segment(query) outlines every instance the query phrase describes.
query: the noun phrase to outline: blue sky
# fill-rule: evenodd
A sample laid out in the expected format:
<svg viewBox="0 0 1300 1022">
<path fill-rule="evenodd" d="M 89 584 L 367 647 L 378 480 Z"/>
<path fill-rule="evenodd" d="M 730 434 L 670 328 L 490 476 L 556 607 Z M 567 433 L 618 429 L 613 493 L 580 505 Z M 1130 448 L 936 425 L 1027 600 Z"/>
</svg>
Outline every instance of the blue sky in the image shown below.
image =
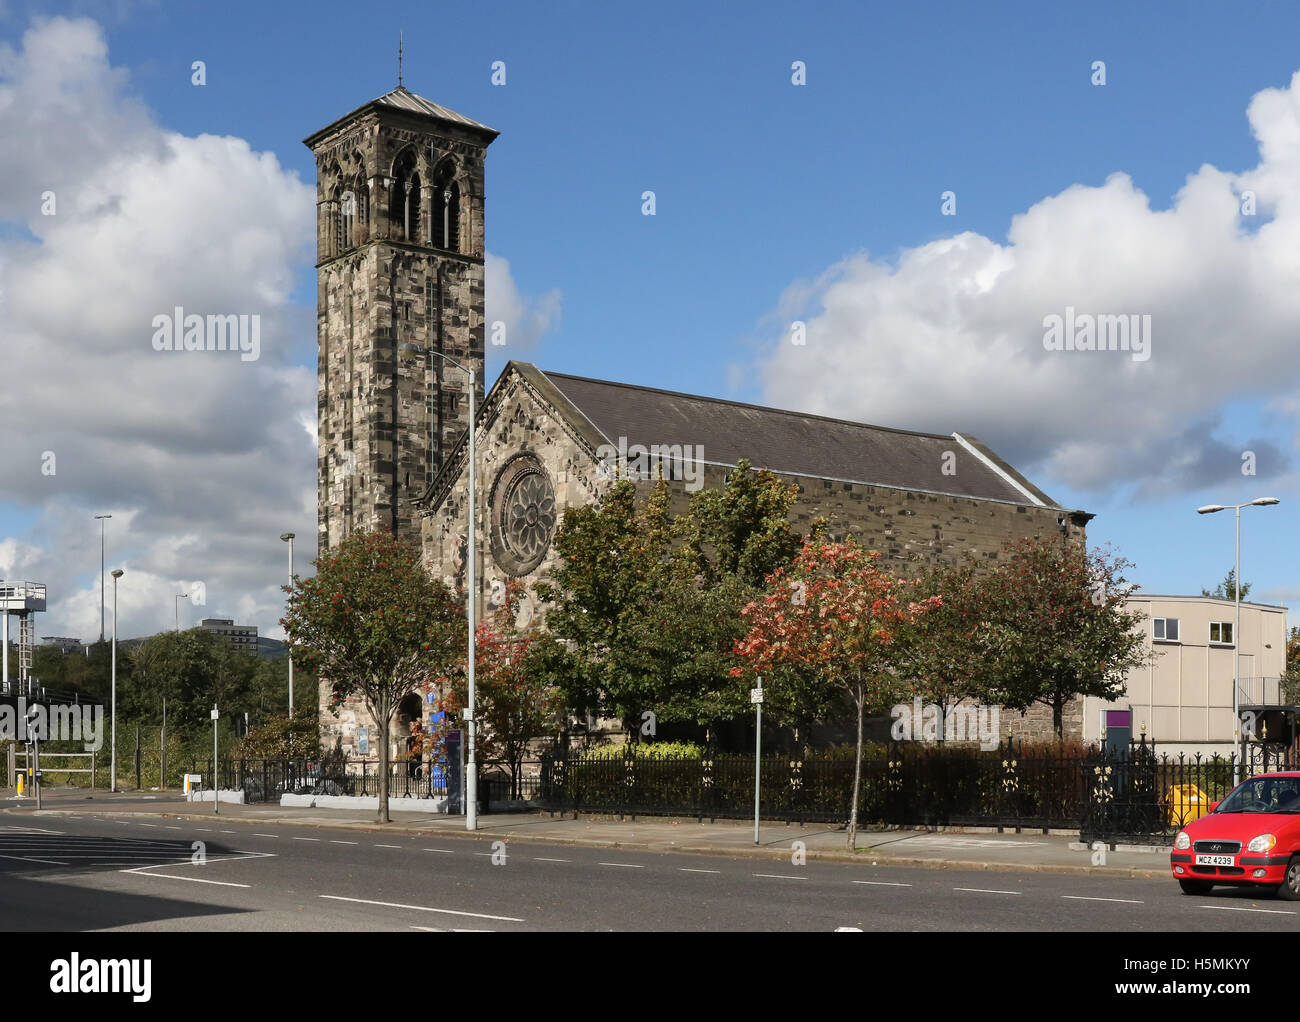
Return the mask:
<svg viewBox="0 0 1300 1022">
<path fill-rule="evenodd" d="M 240 140 L 274 158 L 280 210 L 296 209 L 315 171 L 302 137 L 395 86 L 398 30 L 404 31 L 406 86 L 501 131 L 487 162 L 487 243 L 526 310 L 553 294 L 561 311 L 529 343 L 504 350 L 548 369 L 795 408 L 894 426 L 979 435 L 1060 502 L 1096 513 L 1089 542 L 1115 544 L 1146 589 L 1180 594 L 1215 584 L 1232 564 L 1231 516 L 1197 517 L 1196 505 L 1277 495 L 1282 505 L 1243 513 L 1242 570 L 1260 600 L 1288 603 L 1300 588 L 1290 537 L 1300 503 L 1293 466 L 1300 378 L 1287 344 L 1300 320 L 1300 279 L 1271 246 L 1220 258 L 1164 237 L 1215 239 L 1214 216 L 1175 197 L 1205 165 L 1224 176 L 1257 174 L 1264 212 L 1234 229 L 1247 238 L 1269 222 L 1285 236 L 1300 153 L 1265 162 L 1246 111 L 1262 89 L 1286 92 L 1260 120 L 1286 138 L 1300 14 L 1286 5 L 1137 5 L 1098 3 L 1058 12 L 1037 4 L 669 4 L 527 3 L 457 4 L 41 3 L 0 0 L 0 119 L 5 85 L 27 75 L 24 96 L 65 96 L 52 114 L 72 142 L 98 125 L 123 126 L 123 150 L 149 161 L 169 135 Z M 178 394 L 92 460 L 106 469 L 47 497 L 39 479 L 0 489 L 0 572 L 40 576 L 76 594 L 46 622 L 49 632 L 76 634 L 98 615 L 96 509 L 121 508 L 117 548 L 150 582 L 134 611 L 144 630 L 169 624 L 173 583 L 210 578 L 208 613 L 243 615 L 274 633 L 274 586 L 283 558 L 276 521 L 311 536 L 312 452 L 288 413 L 249 433 L 216 454 L 224 407 L 218 391 L 197 402 Z M 293 217 L 271 213 L 285 250 L 266 264 L 284 277 L 279 344 L 261 397 L 314 414 L 314 266 Z M 1043 313 L 1073 303 L 1096 312 L 1154 312 L 1153 358 L 1138 366 L 1116 353 L 1052 360 L 1035 342 Z M 54 247 L 20 180 L 39 190 L 41 168 L 0 186 L 0 273 Z M 91 51 L 41 72 L 27 35 L 58 15 L 103 40 L 102 69 Z M 105 433 L 118 397 L 103 379 L 64 391 L 80 410 L 83 435 Z M 965 283 L 1014 255 L 1020 281 L 991 308 L 965 303 Z M 225 241 L 173 217 L 135 223 L 134 232 L 192 232 L 187 243 L 221 252 Z M 267 472 L 281 459 L 302 460 L 293 487 L 239 489 L 232 481 Z M 226 509 L 176 492 L 228 473 L 239 501 Z M 10 413 L 26 398 L 19 355 L 4 358 Z M 791 352 L 782 339 L 793 317 L 810 323 L 811 351 Z M 19 308 L 33 351 L 49 324 Z M 93 101 L 65 84 L 92 64 Z M 118 152 L 110 137 L 86 144 L 101 163 Z M 11 478 L 32 460 L 9 443 Z M 1257 452 L 1257 476 L 1240 474 L 1244 450 Z M 943 191 L 957 193 L 957 216 L 940 214 Z M 791 85 L 794 60 L 806 62 L 807 86 Z M 191 85 L 193 60 L 205 61 L 207 85 Z M 506 62 L 507 85 L 491 84 L 492 62 Z M 90 171 L 62 186 L 90 195 Z M 656 216 L 641 215 L 644 190 L 656 192 Z M 1106 62 L 1106 84 L 1091 84 L 1095 60 Z M 1115 239 L 1113 258 L 1095 245 L 1099 233 Z M 185 203 L 185 174 L 165 179 Z M 14 130 L 41 131 L 30 115 Z M 168 544 L 189 523 L 189 541 Z"/>
</svg>

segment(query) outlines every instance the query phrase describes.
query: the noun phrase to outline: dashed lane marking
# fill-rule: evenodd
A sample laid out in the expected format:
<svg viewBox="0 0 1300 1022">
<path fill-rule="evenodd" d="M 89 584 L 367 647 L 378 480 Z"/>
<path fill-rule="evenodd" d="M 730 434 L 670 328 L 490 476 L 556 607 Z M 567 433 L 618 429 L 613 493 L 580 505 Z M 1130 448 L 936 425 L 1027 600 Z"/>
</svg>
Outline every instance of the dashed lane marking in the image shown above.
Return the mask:
<svg viewBox="0 0 1300 1022">
<path fill-rule="evenodd" d="M 465 917 L 515 922 L 525 922 L 520 918 L 495 915 L 404 904 L 328 895 L 318 895 L 323 899 L 418 911 L 437 913 Z"/>
<path fill-rule="evenodd" d="M 1023 892 L 1001 890 L 981 889 L 955 888 L 952 890 L 973 893 L 984 893 L 1019 896 Z"/>
</svg>

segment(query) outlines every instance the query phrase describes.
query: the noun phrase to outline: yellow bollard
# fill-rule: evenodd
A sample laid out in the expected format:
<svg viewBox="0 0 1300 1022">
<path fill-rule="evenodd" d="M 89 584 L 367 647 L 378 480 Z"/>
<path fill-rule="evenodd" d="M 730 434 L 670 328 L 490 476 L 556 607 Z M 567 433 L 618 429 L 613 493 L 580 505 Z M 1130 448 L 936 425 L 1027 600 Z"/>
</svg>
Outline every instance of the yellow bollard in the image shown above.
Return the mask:
<svg viewBox="0 0 1300 1022">
<path fill-rule="evenodd" d="M 17 776 L 17 795 L 21 798 L 24 794 L 24 783 L 25 773 L 19 773 Z"/>
</svg>

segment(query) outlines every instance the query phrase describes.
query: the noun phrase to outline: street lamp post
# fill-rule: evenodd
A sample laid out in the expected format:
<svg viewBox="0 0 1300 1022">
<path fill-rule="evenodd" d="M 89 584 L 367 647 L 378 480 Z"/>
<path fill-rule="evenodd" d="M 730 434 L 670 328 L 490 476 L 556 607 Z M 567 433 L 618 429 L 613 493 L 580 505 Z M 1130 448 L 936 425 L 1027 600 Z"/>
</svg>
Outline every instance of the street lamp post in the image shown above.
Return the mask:
<svg viewBox="0 0 1300 1022">
<path fill-rule="evenodd" d="M 1206 505 L 1197 509 L 1197 514 L 1210 514 L 1231 508 L 1235 511 L 1235 556 L 1234 579 L 1235 619 L 1233 638 L 1234 654 L 1233 697 L 1233 738 L 1234 750 L 1233 781 L 1234 787 L 1240 783 L 1240 764 L 1242 748 L 1240 729 L 1239 691 L 1240 673 L 1240 644 L 1241 640 L 1240 625 L 1241 589 L 1240 546 L 1240 512 L 1243 507 L 1277 505 L 1280 501 L 1276 498 L 1256 498 L 1242 505 Z"/>
<path fill-rule="evenodd" d="M 289 717 L 293 718 L 294 690 L 294 666 L 291 652 L 288 658 L 289 684 Z M 280 539 L 288 543 L 289 547 L 289 584 L 291 589 L 293 584 L 293 541 L 296 535 L 291 532 L 281 534 Z"/>
<path fill-rule="evenodd" d="M 175 594 L 174 599 L 175 623 L 175 629 L 178 634 L 179 632 L 179 599 L 188 598 L 190 594 L 187 593 L 183 594 Z"/>
<path fill-rule="evenodd" d="M 477 586 L 475 562 L 476 539 L 475 518 L 476 466 L 475 429 L 476 422 L 475 401 L 477 379 L 475 369 L 461 364 L 443 353 L 427 347 L 403 343 L 402 349 L 438 357 L 467 373 L 469 378 L 469 403 L 468 454 L 469 460 L 467 558 L 467 620 L 468 628 L 467 671 L 467 756 L 465 782 L 466 790 L 466 829 L 472 831 L 477 829 L 476 708 L 475 675 L 476 640 L 475 627 L 476 590 Z"/>
<path fill-rule="evenodd" d="M 111 705 L 110 709 L 111 719 L 111 791 L 116 793 L 116 658 L 117 632 L 117 582 L 124 573 L 122 569 L 115 569 L 111 572 L 114 583 L 113 616 L 111 662 Z"/>
<path fill-rule="evenodd" d="M 104 530 L 104 520 L 112 518 L 107 514 L 98 514 L 93 517 L 101 522 L 101 627 L 100 642 L 104 642 L 105 634 L 105 588 L 104 555 L 105 551 Z"/>
</svg>

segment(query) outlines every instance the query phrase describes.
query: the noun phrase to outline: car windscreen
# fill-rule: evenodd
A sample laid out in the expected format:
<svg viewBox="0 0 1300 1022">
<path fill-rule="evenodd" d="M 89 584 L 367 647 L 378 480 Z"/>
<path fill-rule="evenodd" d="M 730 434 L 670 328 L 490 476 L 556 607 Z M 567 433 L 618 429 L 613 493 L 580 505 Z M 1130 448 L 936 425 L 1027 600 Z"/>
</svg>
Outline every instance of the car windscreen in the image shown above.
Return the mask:
<svg viewBox="0 0 1300 1022">
<path fill-rule="evenodd" d="M 1300 776 L 1279 778 L 1251 778 L 1243 783 L 1220 803 L 1217 813 L 1300 813 Z"/>
</svg>

